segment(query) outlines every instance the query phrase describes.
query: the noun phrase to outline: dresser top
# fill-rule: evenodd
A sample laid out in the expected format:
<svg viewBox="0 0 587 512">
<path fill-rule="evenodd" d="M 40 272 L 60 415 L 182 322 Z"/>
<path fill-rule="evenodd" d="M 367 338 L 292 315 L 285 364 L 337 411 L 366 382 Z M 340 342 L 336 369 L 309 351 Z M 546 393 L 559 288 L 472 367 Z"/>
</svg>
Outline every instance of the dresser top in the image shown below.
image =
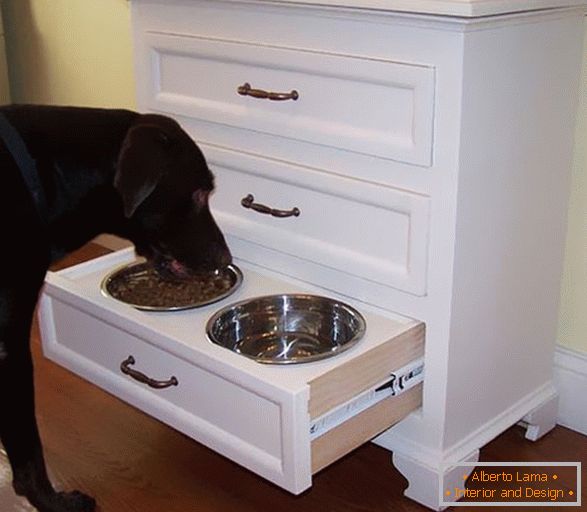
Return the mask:
<svg viewBox="0 0 587 512">
<path fill-rule="evenodd" d="M 375 10 L 403 12 L 464 17 L 477 17 L 561 7 L 580 6 L 587 6 L 587 0 L 266 0 L 270 3 L 302 4 Z"/>
</svg>

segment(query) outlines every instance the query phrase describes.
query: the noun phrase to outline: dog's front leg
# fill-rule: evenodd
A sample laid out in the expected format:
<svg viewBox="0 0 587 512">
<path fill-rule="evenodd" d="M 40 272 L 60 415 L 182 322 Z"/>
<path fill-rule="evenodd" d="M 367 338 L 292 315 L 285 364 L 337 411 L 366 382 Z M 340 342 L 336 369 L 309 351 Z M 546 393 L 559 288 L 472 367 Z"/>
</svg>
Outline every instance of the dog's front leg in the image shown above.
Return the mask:
<svg viewBox="0 0 587 512">
<path fill-rule="evenodd" d="M 95 500 L 77 491 L 69 493 L 56 492 L 48 479 L 35 415 L 33 373 L 33 367 L 29 344 L 30 328 L 38 291 L 42 282 L 42 275 L 37 283 L 20 283 L 18 288 L 0 285 L 0 439 L 6 451 L 13 473 L 13 486 L 16 493 L 25 497 L 41 512 L 92 512 L 95 508 Z"/>
</svg>

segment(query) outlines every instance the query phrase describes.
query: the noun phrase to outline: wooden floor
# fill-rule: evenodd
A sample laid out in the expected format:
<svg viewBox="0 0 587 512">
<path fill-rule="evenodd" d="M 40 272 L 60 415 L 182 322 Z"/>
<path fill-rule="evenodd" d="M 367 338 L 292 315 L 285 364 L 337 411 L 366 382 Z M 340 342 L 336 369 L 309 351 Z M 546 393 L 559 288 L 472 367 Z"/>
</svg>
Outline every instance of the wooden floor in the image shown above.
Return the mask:
<svg viewBox="0 0 587 512">
<path fill-rule="evenodd" d="M 76 488 L 95 496 L 102 512 L 349 512 L 422 512 L 428 510 L 401 496 L 408 482 L 390 465 L 390 453 L 372 444 L 367 444 L 318 474 L 311 489 L 296 497 L 282 490 L 91 385 L 43 358 L 40 350 L 38 329 L 36 325 L 32 332 L 35 361 L 38 416 L 50 472 L 60 488 Z M 587 438 L 560 426 L 536 443 L 525 441 L 523 428 L 514 427 L 482 449 L 482 461 L 581 461 L 587 468 Z M 25 512 L 33 509 L 12 493 L 9 468 L 4 453 L 0 451 L 0 512 Z M 85 248 L 66 263 L 97 255 L 97 246 Z M 501 510 L 505 508 L 465 506 L 454 509 L 461 512 Z M 587 501 L 587 481 L 584 470 L 582 494 Z M 540 510 L 528 507 L 521 510 Z"/>
</svg>

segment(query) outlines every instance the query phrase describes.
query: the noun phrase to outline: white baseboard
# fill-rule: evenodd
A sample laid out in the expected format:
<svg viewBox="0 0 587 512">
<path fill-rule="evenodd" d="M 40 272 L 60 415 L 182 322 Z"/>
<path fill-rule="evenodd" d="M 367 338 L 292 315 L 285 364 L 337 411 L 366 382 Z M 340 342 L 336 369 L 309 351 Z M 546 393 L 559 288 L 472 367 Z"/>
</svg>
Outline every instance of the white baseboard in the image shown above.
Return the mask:
<svg viewBox="0 0 587 512">
<path fill-rule="evenodd" d="M 557 396 L 557 390 L 552 381 L 548 381 L 544 385 L 525 396 L 517 402 L 450 447 L 442 451 L 429 448 L 410 438 L 401 431 L 403 424 L 399 424 L 374 439 L 374 443 L 385 448 L 390 451 L 404 455 L 416 460 L 420 464 L 436 470 L 446 465 L 454 462 L 468 459 L 472 453 L 484 446 L 533 411 L 547 403 Z M 413 421 L 421 421 L 417 416 L 409 417 Z"/>
<path fill-rule="evenodd" d="M 555 352 L 554 367 L 554 382 L 559 394 L 559 410 L 557 423 L 587 436 L 587 353 L 577 351 L 558 345 Z"/>
</svg>

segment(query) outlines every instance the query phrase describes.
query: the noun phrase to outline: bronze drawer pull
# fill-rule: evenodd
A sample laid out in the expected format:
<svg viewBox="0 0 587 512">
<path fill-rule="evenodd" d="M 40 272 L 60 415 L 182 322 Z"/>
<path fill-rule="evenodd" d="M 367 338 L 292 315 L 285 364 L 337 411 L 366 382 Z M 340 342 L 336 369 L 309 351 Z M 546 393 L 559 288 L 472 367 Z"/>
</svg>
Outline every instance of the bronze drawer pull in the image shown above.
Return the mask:
<svg viewBox="0 0 587 512">
<path fill-rule="evenodd" d="M 274 209 L 264 205 L 254 202 L 254 196 L 251 194 L 249 194 L 241 200 L 241 204 L 244 208 L 251 209 L 259 213 L 271 215 L 271 216 L 280 218 L 284 218 L 293 216 L 297 217 L 301 214 L 299 208 L 295 207 L 290 210 L 282 210 Z"/>
<path fill-rule="evenodd" d="M 253 89 L 249 83 L 245 83 L 238 87 L 237 90 L 238 94 L 244 96 L 249 96 L 260 99 L 268 99 L 273 101 L 296 100 L 299 98 L 299 94 L 295 89 L 288 93 L 282 93 L 265 91 L 261 89 Z"/>
<path fill-rule="evenodd" d="M 121 372 L 140 382 L 146 384 L 150 387 L 157 389 L 163 389 L 169 387 L 178 385 L 178 379 L 173 375 L 168 381 L 160 381 L 153 379 L 138 371 L 130 368 L 130 366 L 135 364 L 135 358 L 131 355 L 121 363 L 120 368 Z"/>
</svg>

